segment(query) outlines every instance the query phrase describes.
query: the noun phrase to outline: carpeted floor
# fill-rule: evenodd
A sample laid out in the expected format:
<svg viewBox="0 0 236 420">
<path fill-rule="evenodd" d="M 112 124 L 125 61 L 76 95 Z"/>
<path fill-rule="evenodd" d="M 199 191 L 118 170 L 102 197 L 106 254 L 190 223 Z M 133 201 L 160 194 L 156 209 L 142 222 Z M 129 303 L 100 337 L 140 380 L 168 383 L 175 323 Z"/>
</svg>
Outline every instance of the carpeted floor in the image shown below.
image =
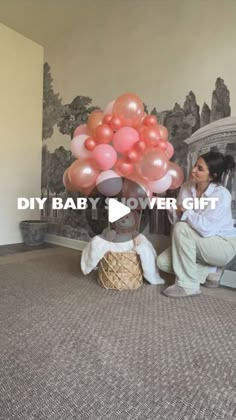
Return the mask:
<svg viewBox="0 0 236 420">
<path fill-rule="evenodd" d="M 118 292 L 105 290 L 97 285 L 94 273 L 86 278 L 80 273 L 78 252 L 59 248 L 0 257 L 0 302 L 1 306 L 0 323 L 0 420 L 202 420 L 236 420 L 236 316 L 235 299 L 227 299 L 220 294 L 210 295 L 209 291 L 195 298 L 173 300 L 161 295 L 159 287 L 146 284 L 138 290 Z"/>
</svg>

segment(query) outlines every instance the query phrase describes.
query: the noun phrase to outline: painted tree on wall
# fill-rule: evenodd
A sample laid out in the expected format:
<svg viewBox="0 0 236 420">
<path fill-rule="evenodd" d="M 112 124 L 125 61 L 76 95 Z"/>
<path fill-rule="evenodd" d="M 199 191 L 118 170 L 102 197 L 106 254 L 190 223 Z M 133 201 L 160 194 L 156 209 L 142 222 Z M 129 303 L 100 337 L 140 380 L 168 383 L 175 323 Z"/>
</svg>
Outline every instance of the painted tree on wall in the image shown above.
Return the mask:
<svg viewBox="0 0 236 420">
<path fill-rule="evenodd" d="M 43 89 L 43 122 L 42 135 L 43 139 L 50 138 L 53 134 L 53 127 L 58 121 L 61 117 L 62 111 L 63 111 L 63 107 L 61 103 L 61 98 L 59 98 L 59 94 L 54 93 L 52 85 L 53 79 L 51 75 L 49 63 L 48 65 L 47 61 L 44 65 Z"/>
<path fill-rule="evenodd" d="M 63 183 L 63 174 L 66 169 L 69 165 L 71 160 L 70 153 L 62 145 L 58 148 L 52 153 L 49 152 L 45 144 L 42 149 L 42 176 L 41 183 L 42 195 L 46 194 L 48 198 L 50 192 L 57 195 L 65 190 Z"/>
<path fill-rule="evenodd" d="M 92 99 L 87 96 L 76 96 L 71 103 L 63 106 L 62 114 L 60 119 L 57 124 L 60 132 L 63 134 L 71 135 L 70 136 L 72 140 L 75 128 L 79 125 L 86 123 L 90 113 L 95 110 L 100 108 L 96 106 L 92 106 Z"/>
<path fill-rule="evenodd" d="M 174 105 L 173 109 L 160 111 L 154 107 L 151 112 L 148 112 L 148 106 L 144 104 L 145 112 L 153 114 L 157 116 L 159 123 L 167 127 L 169 134 L 169 141 L 174 145 L 175 153 L 172 160 L 178 163 L 187 173 L 187 157 L 188 147 L 184 141 L 188 138 L 197 130 L 215 120 L 230 116 L 230 95 L 223 79 L 217 78 L 212 96 L 211 108 L 205 102 L 201 110 L 197 102 L 195 95 L 192 91 L 187 95 L 183 106 L 177 103 Z M 89 114 L 98 107 L 92 105 L 92 99 L 87 96 L 76 96 L 70 104 L 62 105 L 60 100 L 58 94 L 54 94 L 52 87 L 52 79 L 49 66 L 46 62 L 45 67 L 45 88 L 44 95 L 47 95 L 44 112 L 44 138 L 50 137 L 53 132 L 53 127 L 56 123 L 60 132 L 67 135 L 72 139 L 74 131 L 77 126 L 87 122 Z M 66 159 L 62 162 L 58 155 L 63 156 L 67 152 L 69 157 L 71 152 L 63 150 L 59 151 L 60 147 L 53 154 L 44 149 L 43 153 L 42 180 L 42 187 L 48 191 L 58 194 L 64 194 L 64 188 L 62 184 L 62 175 L 64 171 L 69 164 Z M 64 211 L 63 216 L 64 230 L 62 234 L 69 237 L 79 237 L 80 233 L 85 225 L 90 237 L 94 233 L 90 231 L 88 225 L 82 214 L 72 211 Z M 161 233 L 168 234 L 168 225 L 166 215 L 159 212 L 158 224 L 156 232 Z M 168 195 L 176 194 L 176 192 L 168 192 Z M 74 192 L 75 198 L 78 194 Z M 86 233 L 84 229 L 83 236 Z"/>
</svg>

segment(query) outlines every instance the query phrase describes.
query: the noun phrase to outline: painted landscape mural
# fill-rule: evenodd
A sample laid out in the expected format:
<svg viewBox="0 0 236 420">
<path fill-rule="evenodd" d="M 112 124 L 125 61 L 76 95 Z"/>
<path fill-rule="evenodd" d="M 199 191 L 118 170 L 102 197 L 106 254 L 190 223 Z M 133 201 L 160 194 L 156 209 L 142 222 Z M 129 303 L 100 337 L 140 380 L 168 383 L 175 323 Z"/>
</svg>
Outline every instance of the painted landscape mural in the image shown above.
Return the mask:
<svg viewBox="0 0 236 420">
<path fill-rule="evenodd" d="M 64 172 L 74 159 L 70 152 L 62 144 L 50 152 L 47 143 L 56 130 L 72 139 L 75 128 L 79 125 L 87 122 L 89 114 L 94 110 L 99 108 L 98 104 L 93 104 L 92 98 L 85 96 L 75 96 L 71 103 L 64 105 L 59 93 L 54 92 L 53 81 L 49 64 L 45 62 L 44 69 L 43 123 L 42 168 L 42 197 L 47 197 L 46 205 L 42 213 L 42 219 L 49 221 L 49 233 L 69 238 L 86 241 L 90 240 L 93 236 L 101 232 L 107 223 L 105 217 L 95 212 L 91 212 L 91 218 L 85 217 L 85 212 L 81 210 L 52 210 L 51 205 L 51 197 L 58 196 L 63 198 L 72 197 L 76 198 L 79 194 L 66 191 L 62 181 Z M 150 110 L 148 104 L 144 104 L 145 111 L 156 116 L 159 123 L 167 127 L 169 134 L 169 140 L 174 147 L 175 151 L 172 161 L 176 162 L 182 167 L 187 178 L 190 168 L 200 153 L 204 153 L 210 150 L 218 150 L 224 153 L 232 154 L 236 160 L 236 118 L 226 118 L 231 116 L 230 99 L 230 93 L 223 79 L 219 77 L 216 81 L 212 94 L 211 104 L 204 103 L 201 110 L 194 92 L 189 92 L 182 106 L 176 102 L 171 110 L 159 110 L 157 106 Z M 151 211 L 151 212 L 143 216 L 149 218 L 149 228 L 152 233 L 170 235 L 170 226 L 165 210 Z M 236 178 L 232 176 L 225 179 L 225 186 L 231 191 L 233 199 L 233 212 L 236 224 Z M 228 268 L 236 270 L 236 257 Z M 176 195 L 176 191 L 167 191 L 166 196 Z M 221 122 L 225 118 L 225 127 Z"/>
</svg>

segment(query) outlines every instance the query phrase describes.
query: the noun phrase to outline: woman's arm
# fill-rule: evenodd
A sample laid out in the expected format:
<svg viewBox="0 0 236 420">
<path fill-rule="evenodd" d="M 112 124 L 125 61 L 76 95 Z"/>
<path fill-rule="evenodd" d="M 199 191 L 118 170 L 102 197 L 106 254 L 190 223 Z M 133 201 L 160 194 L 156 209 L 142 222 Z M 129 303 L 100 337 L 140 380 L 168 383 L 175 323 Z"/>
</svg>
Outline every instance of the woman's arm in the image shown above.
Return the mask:
<svg viewBox="0 0 236 420">
<path fill-rule="evenodd" d="M 200 213 L 193 210 L 187 210 L 182 214 L 181 221 L 185 221 L 195 230 L 203 237 L 208 237 L 217 235 L 225 224 L 225 220 L 229 218 L 231 213 L 231 194 L 227 190 L 215 193 L 214 198 L 219 199 L 216 203 L 216 208 L 214 209 L 211 208 L 210 204 L 203 210 Z"/>
</svg>

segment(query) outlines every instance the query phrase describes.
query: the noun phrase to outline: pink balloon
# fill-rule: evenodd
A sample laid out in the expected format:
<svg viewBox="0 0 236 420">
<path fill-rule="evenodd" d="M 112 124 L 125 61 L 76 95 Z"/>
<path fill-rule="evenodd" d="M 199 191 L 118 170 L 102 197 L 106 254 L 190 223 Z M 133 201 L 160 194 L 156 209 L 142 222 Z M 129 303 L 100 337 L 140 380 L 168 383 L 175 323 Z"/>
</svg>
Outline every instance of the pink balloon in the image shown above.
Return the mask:
<svg viewBox="0 0 236 420">
<path fill-rule="evenodd" d="M 182 184 L 184 180 L 184 174 L 182 168 L 177 164 L 173 162 L 169 162 L 169 167 L 168 172 L 171 176 L 172 178 L 172 182 L 169 188 L 170 189 L 175 189 L 179 188 Z"/>
<path fill-rule="evenodd" d="M 142 160 L 137 164 L 137 168 L 142 177 L 150 181 L 154 181 L 158 179 L 159 179 L 165 175 L 168 169 L 168 162 L 166 154 L 164 152 L 153 149 L 147 152 L 144 156 Z"/>
<path fill-rule="evenodd" d="M 91 158 L 91 152 L 87 150 L 85 146 L 85 142 L 88 137 L 88 135 L 82 134 L 73 138 L 71 142 L 70 143 L 70 148 L 72 155 L 78 159 L 87 159 Z"/>
<path fill-rule="evenodd" d="M 168 139 L 168 131 L 166 127 L 160 124 L 158 126 L 160 133 L 161 138 L 167 141 Z"/>
<path fill-rule="evenodd" d="M 155 193 L 162 193 L 166 191 L 170 188 L 172 182 L 172 178 L 169 172 L 167 172 L 163 177 L 157 180 L 148 182 L 147 185 L 150 190 Z"/>
<path fill-rule="evenodd" d="M 167 142 L 167 148 L 165 152 L 167 155 L 169 160 L 170 159 L 171 159 L 174 154 L 174 149 L 173 145 L 169 142 Z"/>
<path fill-rule="evenodd" d="M 111 145 L 105 144 L 101 144 L 97 146 L 96 146 L 93 152 L 92 153 L 92 158 L 95 163 L 98 167 L 99 168 L 103 170 L 107 170 L 113 167 L 116 162 L 117 158 L 117 154 L 115 150 Z"/>
<path fill-rule="evenodd" d="M 70 167 L 68 173 L 68 177 L 69 181 L 73 188 L 75 188 L 79 191 L 84 188 L 86 189 L 95 185 L 96 179 L 98 175 L 99 171 L 91 160 L 76 160 Z"/>
<path fill-rule="evenodd" d="M 121 95 L 121 96 L 117 98 L 113 106 L 113 110 L 112 111 L 113 115 L 116 115 L 121 116 L 124 120 L 124 124 L 131 127 L 137 127 L 141 122 L 143 117 L 144 109 L 143 104 L 141 100 L 138 96 L 134 94 L 129 93 L 127 94 Z"/>
<path fill-rule="evenodd" d="M 139 136 L 138 132 L 134 128 L 128 127 L 122 127 L 114 134 L 113 139 L 113 143 L 114 147 L 118 152 L 122 153 L 126 153 L 130 151 L 133 147 L 136 142 L 139 141 Z"/>
<path fill-rule="evenodd" d="M 87 124 L 84 124 L 77 126 L 75 130 L 74 129 L 73 137 L 75 137 L 81 134 L 88 134 L 87 128 Z"/>
<path fill-rule="evenodd" d="M 110 102 L 109 102 L 104 109 L 104 115 L 111 114 L 112 114 L 113 107 L 115 102 L 115 100 L 114 100 Z"/>
<path fill-rule="evenodd" d="M 108 197 L 112 197 L 118 195 L 122 188 L 122 179 L 115 171 L 111 170 L 106 170 L 108 171 L 101 172 L 98 176 L 96 181 L 96 185 L 99 192 L 105 196 Z"/>
</svg>

